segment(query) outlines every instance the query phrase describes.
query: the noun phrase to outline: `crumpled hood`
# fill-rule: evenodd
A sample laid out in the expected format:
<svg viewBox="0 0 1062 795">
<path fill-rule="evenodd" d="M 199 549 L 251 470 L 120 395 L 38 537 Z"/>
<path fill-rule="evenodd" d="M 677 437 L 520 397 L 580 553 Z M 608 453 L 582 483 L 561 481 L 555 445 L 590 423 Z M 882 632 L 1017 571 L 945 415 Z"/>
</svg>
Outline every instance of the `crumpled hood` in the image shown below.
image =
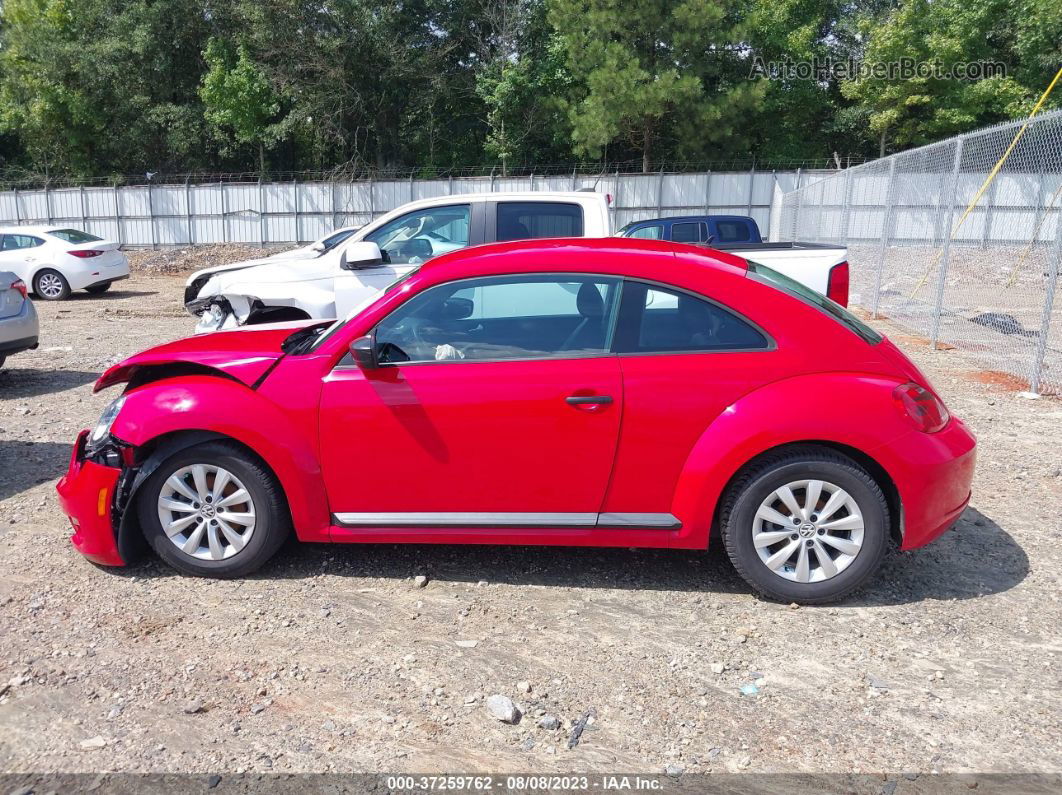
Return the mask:
<svg viewBox="0 0 1062 795">
<path fill-rule="evenodd" d="M 97 381 L 93 391 L 97 392 L 112 385 L 130 381 L 138 371 L 144 368 L 167 365 L 184 365 L 189 373 L 216 371 L 251 386 L 278 360 L 285 355 L 280 346 L 295 330 L 321 322 L 307 320 L 255 326 L 230 331 L 207 334 L 186 338 L 151 348 L 130 357 L 108 368 Z"/>
<path fill-rule="evenodd" d="M 198 272 L 189 279 L 189 284 L 202 275 L 214 274 L 198 293 L 203 297 L 241 291 L 239 287 L 247 285 L 274 284 L 294 282 L 304 282 L 316 279 L 330 278 L 336 275 L 336 266 L 331 258 L 325 258 L 279 260 L 265 259 L 242 263 L 237 266 L 219 266 L 219 270 L 211 269 Z"/>
</svg>

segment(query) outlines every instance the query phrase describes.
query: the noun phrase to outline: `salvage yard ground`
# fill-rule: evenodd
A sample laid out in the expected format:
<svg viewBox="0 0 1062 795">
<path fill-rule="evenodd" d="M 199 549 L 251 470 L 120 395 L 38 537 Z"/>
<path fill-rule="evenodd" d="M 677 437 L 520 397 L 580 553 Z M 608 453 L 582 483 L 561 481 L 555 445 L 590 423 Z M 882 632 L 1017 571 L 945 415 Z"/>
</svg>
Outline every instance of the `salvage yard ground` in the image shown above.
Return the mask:
<svg viewBox="0 0 1062 795">
<path fill-rule="evenodd" d="M 92 424 L 114 392 L 90 393 L 101 369 L 142 348 L 189 334 L 193 321 L 181 310 L 182 277 L 141 271 L 101 298 L 78 293 L 68 303 L 38 303 L 42 329 L 41 349 L 14 357 L 0 373 L 0 770 L 7 772 L 112 770 L 217 773 L 236 771 L 661 771 L 956 772 L 1062 771 L 1060 599 L 1062 576 L 1062 401 L 1028 400 L 977 378 L 960 353 L 931 351 L 885 325 L 980 437 L 980 455 L 973 503 L 956 529 L 925 550 L 892 555 L 870 588 L 838 607 L 792 609 L 752 597 L 718 548 L 705 553 L 620 550 L 401 546 L 289 546 L 257 576 L 234 582 L 189 579 L 153 561 L 125 570 L 97 569 L 74 552 L 53 492 L 77 430 Z M 492 718 L 485 701 L 495 693 L 511 697 L 525 713 L 515 726 Z M 571 725 L 589 712 L 593 720 L 570 750 Z M 369 489 L 376 473 L 368 450 L 361 478 Z M 559 729 L 538 727 L 546 715 L 559 718 Z"/>
</svg>

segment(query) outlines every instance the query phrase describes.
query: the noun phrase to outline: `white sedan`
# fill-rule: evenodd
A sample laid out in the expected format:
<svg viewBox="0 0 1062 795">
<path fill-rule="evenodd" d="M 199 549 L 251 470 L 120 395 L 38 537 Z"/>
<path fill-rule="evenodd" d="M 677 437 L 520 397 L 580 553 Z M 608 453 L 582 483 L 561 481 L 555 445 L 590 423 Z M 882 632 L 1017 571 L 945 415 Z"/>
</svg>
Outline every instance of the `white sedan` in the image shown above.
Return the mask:
<svg viewBox="0 0 1062 795">
<path fill-rule="evenodd" d="M 64 300 L 75 290 L 83 289 L 92 294 L 104 293 L 115 281 L 128 278 L 130 272 L 127 258 L 119 249 L 118 244 L 75 229 L 46 226 L 17 226 L 0 228 L 0 270 L 12 271 L 24 280 L 37 297 L 46 300 Z"/>
</svg>

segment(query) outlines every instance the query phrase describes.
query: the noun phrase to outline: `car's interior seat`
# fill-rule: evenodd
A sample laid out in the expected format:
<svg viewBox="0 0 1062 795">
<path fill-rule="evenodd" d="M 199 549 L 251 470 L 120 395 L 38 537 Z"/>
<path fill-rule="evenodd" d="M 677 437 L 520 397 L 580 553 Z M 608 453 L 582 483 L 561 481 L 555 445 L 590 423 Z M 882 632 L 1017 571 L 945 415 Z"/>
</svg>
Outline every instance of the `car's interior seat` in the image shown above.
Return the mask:
<svg viewBox="0 0 1062 795">
<path fill-rule="evenodd" d="M 590 348 L 601 348 L 604 344 L 604 326 L 605 302 L 597 285 L 592 282 L 584 282 L 577 293 L 577 308 L 581 318 L 576 327 L 561 346 L 560 350 L 568 350 Z"/>
</svg>

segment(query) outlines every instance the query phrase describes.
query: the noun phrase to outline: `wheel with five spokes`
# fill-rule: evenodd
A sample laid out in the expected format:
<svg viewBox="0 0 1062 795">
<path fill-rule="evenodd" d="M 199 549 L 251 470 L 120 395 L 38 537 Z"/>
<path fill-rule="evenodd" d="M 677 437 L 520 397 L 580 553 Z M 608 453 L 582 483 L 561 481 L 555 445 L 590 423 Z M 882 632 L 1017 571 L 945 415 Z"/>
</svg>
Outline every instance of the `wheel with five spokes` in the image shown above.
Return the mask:
<svg viewBox="0 0 1062 795">
<path fill-rule="evenodd" d="M 738 477 L 725 496 L 721 516 L 721 531 L 728 554 L 741 576 L 760 593 L 775 600 L 814 604 L 836 601 L 863 585 L 878 570 L 887 549 L 889 520 L 888 505 L 879 485 L 863 467 L 844 455 L 824 448 L 796 447 L 766 457 Z"/>
<path fill-rule="evenodd" d="M 250 573 L 266 562 L 278 549 L 288 534 L 290 523 L 281 489 L 275 478 L 261 462 L 232 443 L 211 441 L 181 451 L 164 461 L 147 480 L 138 495 L 139 518 L 145 537 L 161 558 L 179 570 L 199 576 L 236 577 Z"/>
</svg>

